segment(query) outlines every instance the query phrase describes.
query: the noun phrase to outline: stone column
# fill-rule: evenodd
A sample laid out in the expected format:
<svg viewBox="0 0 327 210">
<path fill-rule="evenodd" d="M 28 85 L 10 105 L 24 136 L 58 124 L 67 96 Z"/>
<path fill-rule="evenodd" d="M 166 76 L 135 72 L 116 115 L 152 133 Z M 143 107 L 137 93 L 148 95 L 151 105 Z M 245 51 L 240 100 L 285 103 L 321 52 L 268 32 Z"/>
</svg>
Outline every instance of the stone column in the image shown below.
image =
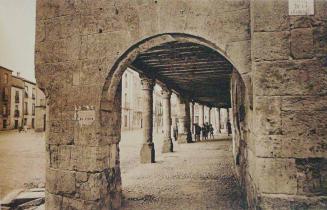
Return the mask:
<svg viewBox="0 0 327 210">
<path fill-rule="evenodd" d="M 144 141 L 140 152 L 141 162 L 142 163 L 154 163 L 155 161 L 155 151 L 153 141 L 153 89 L 155 84 L 155 80 L 153 78 L 149 78 L 143 75 L 140 75 L 142 85 L 143 95 L 143 111 L 142 115 L 143 119 L 143 129 Z"/>
<path fill-rule="evenodd" d="M 192 142 L 192 138 L 190 124 L 191 119 L 190 118 L 190 105 L 188 100 L 180 97 L 179 112 L 179 126 L 178 143 L 188 143 Z"/>
<path fill-rule="evenodd" d="M 194 112 L 194 106 L 195 102 L 193 101 L 192 100 L 191 109 L 191 116 L 192 114 L 191 119 L 191 127 L 192 129 L 191 130 L 193 135 L 195 133 L 194 128 L 194 117 L 195 119 Z"/>
<path fill-rule="evenodd" d="M 218 130 L 220 134 L 221 132 L 221 119 L 220 108 L 217 108 L 218 116 Z"/>
<path fill-rule="evenodd" d="M 163 145 L 162 149 L 162 153 L 173 152 L 173 144 L 171 136 L 171 126 L 172 122 L 171 115 L 171 97 L 172 91 L 167 88 L 164 87 L 162 91 L 163 107 L 163 118 L 164 136 Z"/>
<path fill-rule="evenodd" d="M 208 116 L 209 114 L 208 118 L 209 116 L 208 122 L 209 120 L 209 124 L 211 124 L 211 111 L 212 107 L 209 107 Z"/>
<path fill-rule="evenodd" d="M 200 112 L 199 116 L 200 114 L 199 119 L 199 126 L 201 126 L 202 127 L 204 123 L 204 105 L 200 105 Z"/>
</svg>

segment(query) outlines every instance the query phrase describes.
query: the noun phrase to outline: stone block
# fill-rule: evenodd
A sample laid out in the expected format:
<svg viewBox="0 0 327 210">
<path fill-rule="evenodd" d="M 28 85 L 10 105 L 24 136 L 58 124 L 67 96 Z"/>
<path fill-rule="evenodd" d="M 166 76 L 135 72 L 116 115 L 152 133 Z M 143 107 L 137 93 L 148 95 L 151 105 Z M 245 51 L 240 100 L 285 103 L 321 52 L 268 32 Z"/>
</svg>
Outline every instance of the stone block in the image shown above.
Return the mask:
<svg viewBox="0 0 327 210">
<path fill-rule="evenodd" d="M 273 194 L 262 194 L 258 199 L 257 208 L 264 210 L 281 210 L 298 209 L 317 210 L 321 210 L 326 208 L 326 199 L 324 196 L 318 197 L 311 197 L 295 195 Z"/>
<path fill-rule="evenodd" d="M 81 31 L 81 34 L 85 35 L 89 35 L 99 33 L 103 33 L 119 31 L 124 30 L 124 23 L 118 9 L 117 10 L 113 7 L 109 8 L 107 8 L 95 10 L 94 9 L 92 13 L 82 14 L 81 17 L 81 23 L 80 27 Z"/>
<path fill-rule="evenodd" d="M 73 198 L 64 197 L 63 200 L 62 205 L 62 209 L 77 210 L 83 209 L 88 210 L 105 210 L 104 206 L 101 206 L 101 204 L 104 205 L 100 202 L 102 201 L 95 202 L 93 201 L 89 201 Z"/>
<path fill-rule="evenodd" d="M 251 47 L 251 42 L 249 41 L 242 41 L 240 42 L 232 42 L 227 44 L 226 53 L 227 56 L 233 61 L 235 62 L 233 64 L 236 69 L 237 69 L 238 73 L 243 74 L 247 73 L 251 71 L 251 55 L 249 50 Z"/>
<path fill-rule="evenodd" d="M 249 40 L 251 36 L 250 33 L 250 18 L 249 20 L 250 12 L 247 8 L 243 10 L 227 12 L 213 15 L 207 17 L 203 26 L 202 30 L 206 32 L 207 36 L 212 40 L 217 40 L 217 42 L 225 43 L 242 41 Z"/>
<path fill-rule="evenodd" d="M 282 110 L 288 111 L 286 110 L 303 111 L 308 111 L 306 110 L 315 111 L 322 111 L 327 110 L 327 96 L 284 96 L 286 97 L 282 97 Z"/>
<path fill-rule="evenodd" d="M 326 130 L 327 115 L 325 111 L 282 111 L 281 115 L 282 119 L 282 131 L 284 135 L 288 135 L 297 138 L 301 138 L 303 139 L 308 138 L 312 139 L 313 138 L 317 138 L 317 140 L 322 140 L 326 135 Z"/>
<path fill-rule="evenodd" d="M 72 160 L 75 164 L 75 169 L 80 172 L 94 172 L 101 171 L 108 167 L 109 163 L 109 146 L 94 147 L 86 146 L 75 146 L 73 150 L 71 152 L 71 158 Z"/>
<path fill-rule="evenodd" d="M 321 23 L 316 17 L 312 16 L 291 16 L 290 19 L 290 25 L 291 29 L 298 28 L 311 28 L 317 26 L 319 26 Z"/>
<path fill-rule="evenodd" d="M 74 140 L 74 122 L 70 121 L 63 121 L 49 120 L 48 123 L 49 129 L 50 131 L 48 135 L 47 142 L 49 144 L 58 144 L 69 145 L 73 144 Z"/>
<path fill-rule="evenodd" d="M 268 158 L 256 158 L 256 180 L 258 188 L 261 193 L 285 194 L 296 194 L 297 190 L 297 181 L 296 177 L 297 171 L 295 161 L 295 159 L 290 159 Z"/>
<path fill-rule="evenodd" d="M 251 2 L 251 7 L 253 23 L 252 24 L 253 29 L 252 30 L 256 32 L 271 31 L 281 31 L 288 30 L 289 28 L 288 2 L 289 1 L 281 0 L 283 1 L 277 0 L 273 0 L 265 1 L 259 0 L 255 0 Z"/>
<path fill-rule="evenodd" d="M 315 27 L 313 30 L 313 39 L 314 51 L 316 55 L 322 56 L 326 56 L 327 52 L 327 23 L 325 23 L 325 25 L 319 27 Z"/>
<path fill-rule="evenodd" d="M 254 69 L 253 81 L 254 85 L 254 94 L 257 95 L 309 95 L 323 94 L 327 93 L 326 84 L 327 86 L 327 79 L 325 76 L 326 73 L 324 69 L 321 65 L 320 61 L 313 59 L 314 60 L 288 61 L 264 62 L 258 62 L 253 65 Z"/>
<path fill-rule="evenodd" d="M 327 169 L 327 159 L 323 158 L 307 158 L 305 159 L 296 159 L 297 176 L 298 194 L 307 195 L 318 195 L 325 194 L 327 191 L 327 175 L 326 177 Z"/>
<path fill-rule="evenodd" d="M 38 63 L 52 63 L 69 61 L 78 60 L 80 56 L 81 44 L 81 39 L 80 37 L 75 35 L 75 36 L 65 39 L 41 42 L 40 42 L 36 45 L 35 54 L 36 58 L 35 62 Z"/>
<path fill-rule="evenodd" d="M 82 39 L 81 48 L 81 54 L 83 59 L 93 59 L 106 58 L 108 61 L 113 62 L 118 59 L 118 57 L 122 54 L 124 50 L 128 49 L 131 45 L 129 41 L 129 37 L 127 36 L 125 31 L 118 31 L 116 32 L 115 32 L 95 34 Z"/>
<path fill-rule="evenodd" d="M 265 60 L 269 61 L 278 60 L 286 60 L 288 59 L 290 54 L 289 39 L 289 32 L 255 32 L 253 35 L 252 46 L 251 50 L 252 50 L 253 59 L 256 61 Z"/>
<path fill-rule="evenodd" d="M 109 189 L 109 187 L 106 179 L 103 173 L 97 173 L 93 174 L 90 174 L 87 181 L 79 183 L 79 187 L 78 191 L 79 193 L 79 197 L 84 200 L 95 201 L 99 200 L 100 199 L 106 195 L 108 195 Z"/>
<path fill-rule="evenodd" d="M 258 137 L 255 145 L 256 151 L 256 156 L 261 157 L 269 157 L 274 158 L 272 157 L 283 158 L 303 158 L 310 157 L 314 158 L 327 157 L 326 151 L 327 143 L 317 136 L 309 138 L 296 137 L 289 135 L 264 135 Z"/>
<path fill-rule="evenodd" d="M 75 35 L 79 35 L 80 31 L 80 15 L 74 15 L 70 16 L 64 16 L 50 19 L 43 21 L 45 22 L 45 26 L 46 40 L 53 40 L 62 39 L 74 36 Z"/>
<path fill-rule="evenodd" d="M 291 32 L 291 54 L 293 58 L 298 59 L 302 59 L 311 58 L 314 56 L 313 41 L 313 33 L 311 28 L 302 28 L 298 29 L 293 29 Z"/>
<path fill-rule="evenodd" d="M 47 170 L 46 177 L 46 190 L 50 193 L 59 195 L 72 196 L 74 195 L 76 189 L 75 186 L 75 172 L 70 171 L 60 170 L 48 168 Z"/>
<path fill-rule="evenodd" d="M 45 209 L 58 210 L 62 210 L 62 205 L 63 197 L 59 195 L 52 194 L 48 192 L 46 192 L 45 201 Z"/>
<path fill-rule="evenodd" d="M 37 10 L 36 11 L 36 15 L 37 19 L 47 19 L 55 17 L 70 15 L 74 14 L 76 12 L 77 6 L 77 1 L 58 0 L 54 1 L 50 0 L 38 0 L 36 6 Z"/>
<path fill-rule="evenodd" d="M 45 25 L 44 21 L 40 20 L 38 21 L 36 21 L 36 25 L 35 40 L 36 43 L 41 42 L 43 42 L 45 39 Z"/>
<path fill-rule="evenodd" d="M 269 135 L 274 135 L 281 134 L 282 128 L 281 129 L 282 124 L 281 117 L 281 98 L 279 97 L 269 97 L 263 96 L 261 97 L 256 97 L 254 100 L 254 115 L 256 116 L 256 120 L 254 122 L 254 126 L 255 132 L 258 136 L 260 134 Z"/>
</svg>

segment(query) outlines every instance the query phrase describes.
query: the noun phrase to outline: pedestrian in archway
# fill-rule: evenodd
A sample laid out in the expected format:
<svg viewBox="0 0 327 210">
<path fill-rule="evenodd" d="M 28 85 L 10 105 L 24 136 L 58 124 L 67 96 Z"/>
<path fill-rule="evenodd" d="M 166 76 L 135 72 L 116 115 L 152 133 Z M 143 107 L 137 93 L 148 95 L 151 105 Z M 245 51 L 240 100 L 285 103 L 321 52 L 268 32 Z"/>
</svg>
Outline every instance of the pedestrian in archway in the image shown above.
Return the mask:
<svg viewBox="0 0 327 210">
<path fill-rule="evenodd" d="M 195 130 L 195 141 L 200 141 L 201 129 L 201 128 L 198 124 L 194 124 Z"/>
<path fill-rule="evenodd" d="M 209 125 L 210 139 L 214 139 L 214 129 L 212 125 L 213 124 L 209 124 Z"/>
</svg>

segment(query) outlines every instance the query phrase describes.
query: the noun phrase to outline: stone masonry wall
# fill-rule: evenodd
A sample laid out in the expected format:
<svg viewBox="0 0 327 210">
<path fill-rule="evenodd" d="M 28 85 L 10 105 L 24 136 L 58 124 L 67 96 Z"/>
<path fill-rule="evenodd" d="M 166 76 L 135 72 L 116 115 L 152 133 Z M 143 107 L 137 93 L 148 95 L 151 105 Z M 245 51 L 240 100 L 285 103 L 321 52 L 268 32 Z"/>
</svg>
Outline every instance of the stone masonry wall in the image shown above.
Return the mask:
<svg viewBox="0 0 327 210">
<path fill-rule="evenodd" d="M 275 0 L 267 1 L 255 0 L 251 2 L 252 58 L 254 97 L 254 135 L 255 143 L 252 156 L 255 156 L 255 161 L 250 161 L 250 173 L 255 181 L 255 191 L 257 199 L 249 203 L 252 208 L 259 205 L 261 209 L 324 209 L 327 205 L 326 197 L 327 193 L 326 148 L 327 100 L 326 96 L 327 90 L 327 65 L 326 61 L 327 47 L 327 1 L 315 0 L 315 16 L 288 16 L 288 0 L 279 1 Z"/>
</svg>

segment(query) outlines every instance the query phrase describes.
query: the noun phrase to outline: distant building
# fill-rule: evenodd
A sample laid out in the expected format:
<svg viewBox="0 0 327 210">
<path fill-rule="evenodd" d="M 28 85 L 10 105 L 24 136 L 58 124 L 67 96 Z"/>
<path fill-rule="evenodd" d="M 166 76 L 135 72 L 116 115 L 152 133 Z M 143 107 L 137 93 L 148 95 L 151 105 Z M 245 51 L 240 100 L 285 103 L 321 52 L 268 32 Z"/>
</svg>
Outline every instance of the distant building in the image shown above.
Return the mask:
<svg viewBox="0 0 327 210">
<path fill-rule="evenodd" d="M 14 76 L 12 76 L 11 95 L 11 101 L 10 106 L 11 106 L 10 110 L 12 110 L 11 114 L 10 115 L 10 124 L 8 128 L 11 129 L 17 129 L 23 125 L 23 116 L 24 96 L 24 90 L 25 84 L 24 86 L 24 81 L 18 77 Z"/>
<path fill-rule="evenodd" d="M 10 107 L 11 109 L 11 87 L 12 75 L 12 71 L 3 67 L 0 67 L 0 94 L 1 92 L 0 101 L 0 109 L 1 113 L 0 118 L 0 130 L 6 130 L 10 128 L 10 118 L 9 116 L 11 112 Z"/>
<path fill-rule="evenodd" d="M 143 124 L 142 120 L 143 100 L 143 93 L 142 89 L 141 80 L 138 73 L 128 68 L 124 73 L 122 77 L 122 130 L 129 130 L 138 129 L 142 128 Z M 154 108 L 153 106 L 154 114 L 154 129 L 161 133 L 162 123 L 163 125 L 162 116 L 162 107 L 161 90 L 160 86 L 156 85 L 154 89 Z"/>
<path fill-rule="evenodd" d="M 41 90 L 38 89 L 35 83 L 20 77 L 19 72 L 16 76 L 12 75 L 12 71 L 3 67 L 0 67 L 0 94 L 1 92 L 0 103 L 1 110 L 0 119 L 0 130 L 17 129 L 20 127 L 27 126 L 27 128 L 32 129 L 36 128 L 36 124 L 38 126 L 38 130 L 44 130 L 45 126 L 45 97 Z M 36 111 L 38 102 L 38 112 Z"/>
</svg>

